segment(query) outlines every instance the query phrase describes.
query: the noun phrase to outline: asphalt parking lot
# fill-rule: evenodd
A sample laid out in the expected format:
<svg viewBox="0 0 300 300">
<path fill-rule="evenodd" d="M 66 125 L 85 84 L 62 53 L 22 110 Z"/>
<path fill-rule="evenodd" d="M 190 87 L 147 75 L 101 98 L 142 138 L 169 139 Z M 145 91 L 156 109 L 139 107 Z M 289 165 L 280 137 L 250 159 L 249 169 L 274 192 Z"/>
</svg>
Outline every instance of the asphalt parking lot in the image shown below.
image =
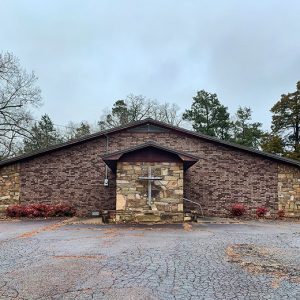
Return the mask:
<svg viewBox="0 0 300 300">
<path fill-rule="evenodd" d="M 61 220 L 39 221 L 0 221 L 0 299 L 256 299 L 300 299 L 300 224 L 285 222 L 248 222 L 244 224 L 221 224 L 157 225 L 66 225 Z"/>
</svg>

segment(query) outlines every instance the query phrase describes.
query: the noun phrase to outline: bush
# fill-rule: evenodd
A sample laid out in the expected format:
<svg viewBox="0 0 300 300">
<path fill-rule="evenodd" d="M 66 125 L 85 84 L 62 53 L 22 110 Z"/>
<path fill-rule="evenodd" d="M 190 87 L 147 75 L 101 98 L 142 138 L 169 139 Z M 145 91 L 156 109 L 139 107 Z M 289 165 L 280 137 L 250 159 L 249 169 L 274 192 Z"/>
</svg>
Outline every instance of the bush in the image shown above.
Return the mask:
<svg viewBox="0 0 300 300">
<path fill-rule="evenodd" d="M 67 217 L 74 216 L 75 212 L 75 210 L 72 206 L 65 204 L 52 205 L 40 204 L 33 204 L 29 205 L 13 205 L 9 206 L 6 210 L 6 216 L 9 217 L 13 218 L 26 217 L 30 218 L 43 217 Z"/>
<path fill-rule="evenodd" d="M 266 209 L 268 208 L 263 207 L 259 207 L 256 209 L 256 213 L 257 217 L 264 217 L 266 214 L 268 210 Z"/>
<path fill-rule="evenodd" d="M 282 209 L 281 209 L 277 211 L 277 214 L 278 218 L 284 218 L 285 216 L 285 211 Z"/>
<path fill-rule="evenodd" d="M 12 205 L 8 207 L 7 206 L 6 212 L 6 216 L 11 217 L 22 217 L 23 215 L 24 208 L 20 205 Z"/>
<path fill-rule="evenodd" d="M 47 216 L 52 217 L 61 217 L 65 216 L 69 217 L 74 216 L 75 212 L 75 209 L 69 205 L 65 204 L 58 204 L 60 205 L 56 205 L 50 206 L 50 207 L 47 213 Z"/>
<path fill-rule="evenodd" d="M 231 213 L 231 215 L 232 215 L 236 217 L 242 216 L 244 215 L 246 211 L 246 207 L 242 204 L 233 204 L 230 209 Z"/>
</svg>

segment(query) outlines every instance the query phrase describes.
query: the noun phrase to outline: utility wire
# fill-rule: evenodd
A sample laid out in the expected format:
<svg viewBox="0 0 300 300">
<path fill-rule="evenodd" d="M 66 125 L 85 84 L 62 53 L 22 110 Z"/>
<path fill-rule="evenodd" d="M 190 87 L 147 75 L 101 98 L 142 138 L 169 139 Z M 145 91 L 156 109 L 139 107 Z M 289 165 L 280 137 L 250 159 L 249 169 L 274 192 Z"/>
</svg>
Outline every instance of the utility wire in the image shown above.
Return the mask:
<svg viewBox="0 0 300 300">
<path fill-rule="evenodd" d="M 62 127 L 72 129 L 76 129 L 76 127 L 69 126 L 58 124 L 56 124 L 52 122 L 54 126 Z M 34 119 L 32 118 L 27 118 L 33 121 L 40 122 L 41 120 Z"/>
</svg>

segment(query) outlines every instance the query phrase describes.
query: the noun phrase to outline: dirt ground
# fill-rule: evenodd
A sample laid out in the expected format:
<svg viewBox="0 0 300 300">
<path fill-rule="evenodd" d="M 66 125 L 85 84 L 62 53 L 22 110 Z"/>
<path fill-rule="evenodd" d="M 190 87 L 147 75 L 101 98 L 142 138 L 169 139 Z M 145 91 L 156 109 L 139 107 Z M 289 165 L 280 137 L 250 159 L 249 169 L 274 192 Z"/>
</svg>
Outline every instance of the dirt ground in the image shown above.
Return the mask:
<svg viewBox="0 0 300 300">
<path fill-rule="evenodd" d="M 300 224 L 288 222 L 265 222 L 251 221 L 240 224 L 200 224 L 194 223 L 182 225 L 117 225 L 85 224 L 77 223 L 69 224 L 60 220 L 41 220 L 37 221 L 0 221 L 0 299 L 219 299 L 300 299 Z"/>
</svg>

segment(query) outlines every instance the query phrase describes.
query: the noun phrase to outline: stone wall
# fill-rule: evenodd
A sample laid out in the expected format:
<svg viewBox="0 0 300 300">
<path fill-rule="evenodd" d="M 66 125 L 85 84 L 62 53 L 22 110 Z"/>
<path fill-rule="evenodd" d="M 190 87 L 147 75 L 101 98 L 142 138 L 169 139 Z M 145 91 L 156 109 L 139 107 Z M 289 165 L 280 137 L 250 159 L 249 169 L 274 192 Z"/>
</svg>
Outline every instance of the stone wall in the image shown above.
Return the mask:
<svg viewBox="0 0 300 300">
<path fill-rule="evenodd" d="M 20 181 L 19 164 L 12 164 L 14 165 L 9 165 L 2 168 L 0 168 L 0 213 L 1 213 L 5 210 L 7 206 L 13 204 L 18 204 L 19 202 L 20 188 Z"/>
<path fill-rule="evenodd" d="M 296 216 L 300 216 L 300 169 L 292 166 L 287 165 L 279 164 L 278 169 L 278 197 L 279 201 L 278 205 L 278 209 L 283 209 L 286 215 L 292 217 Z"/>
<path fill-rule="evenodd" d="M 117 189 L 117 200 L 116 204 L 117 214 L 117 220 L 122 221 L 166 221 L 170 220 L 175 221 L 183 221 L 183 164 L 176 162 L 149 163 L 135 162 L 118 162 L 116 183 Z M 140 175 L 144 177 L 148 176 L 148 167 L 151 165 L 152 175 L 162 179 L 152 181 L 152 202 L 150 208 L 148 204 L 148 181 L 139 179 Z"/>
</svg>

